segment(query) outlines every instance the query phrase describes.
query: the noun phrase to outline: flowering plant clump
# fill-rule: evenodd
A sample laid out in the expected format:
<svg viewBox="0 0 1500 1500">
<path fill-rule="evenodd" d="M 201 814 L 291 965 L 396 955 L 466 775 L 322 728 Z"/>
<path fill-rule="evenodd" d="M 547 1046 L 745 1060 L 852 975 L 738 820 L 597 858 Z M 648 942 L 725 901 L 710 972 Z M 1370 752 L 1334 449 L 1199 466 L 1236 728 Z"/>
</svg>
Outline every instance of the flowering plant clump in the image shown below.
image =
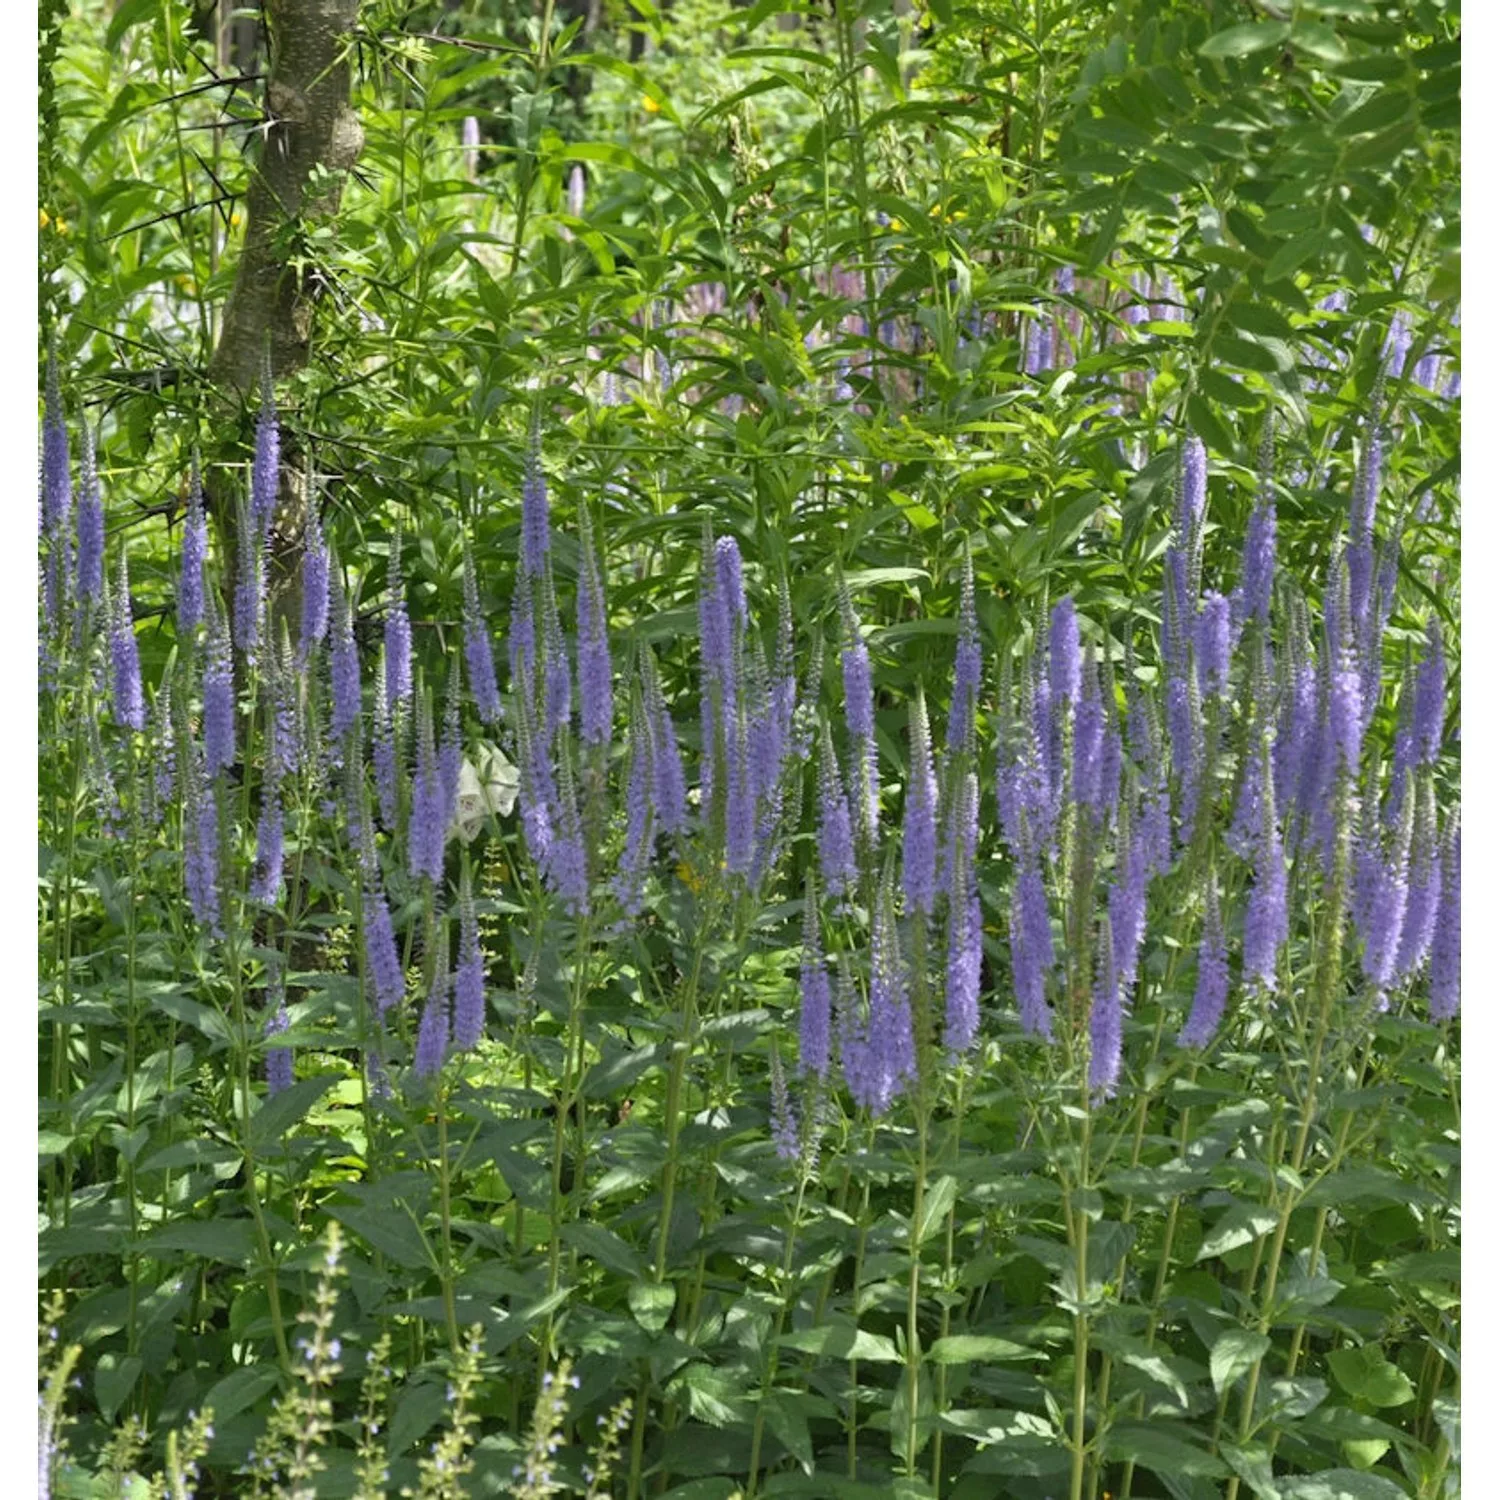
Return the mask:
<svg viewBox="0 0 1500 1500">
<path fill-rule="evenodd" d="M 1016 73 L 1002 101 L 976 62 L 1002 44 L 989 22 L 839 7 L 767 42 L 751 15 L 734 66 L 770 69 L 746 87 L 703 38 L 575 59 L 617 141 L 573 141 L 550 51 L 575 37 L 549 9 L 513 77 L 504 143 L 458 94 L 481 85 L 490 43 L 435 32 L 389 65 L 422 88 L 429 155 L 335 58 L 323 74 L 367 114 L 380 174 L 394 163 L 413 245 L 323 163 L 292 227 L 251 229 L 257 255 L 289 254 L 290 328 L 218 357 L 147 447 L 102 396 L 113 377 L 58 308 L 42 387 L 39 624 L 43 1278 L 65 1295 L 43 1352 L 41 1491 L 455 1496 L 1448 1496 L 1457 1447 L 1457 1056 L 1462 1030 L 1455 323 L 1441 263 L 1288 218 L 1299 259 L 1271 246 L 1280 157 L 1252 142 L 1270 178 L 1190 215 L 1231 87 L 1237 131 L 1261 117 L 1256 24 L 1180 37 L 1133 29 L 1118 58 L 1059 18 L 1046 70 Z M 991 173 L 953 121 L 1036 94 L 1035 154 L 1021 180 Z M 1383 78 L 1359 30 L 1286 23 L 1331 110 L 1346 81 Z M 1109 122 L 1196 111 L 1135 167 Z M 263 168 L 268 183 L 294 156 L 277 141 L 312 128 L 279 92 Z M 1338 104 L 1342 170 L 1360 171 L 1366 103 Z M 181 500 L 144 499 L 170 447 Z M 796 96 L 759 131 L 763 93 Z"/>
</svg>

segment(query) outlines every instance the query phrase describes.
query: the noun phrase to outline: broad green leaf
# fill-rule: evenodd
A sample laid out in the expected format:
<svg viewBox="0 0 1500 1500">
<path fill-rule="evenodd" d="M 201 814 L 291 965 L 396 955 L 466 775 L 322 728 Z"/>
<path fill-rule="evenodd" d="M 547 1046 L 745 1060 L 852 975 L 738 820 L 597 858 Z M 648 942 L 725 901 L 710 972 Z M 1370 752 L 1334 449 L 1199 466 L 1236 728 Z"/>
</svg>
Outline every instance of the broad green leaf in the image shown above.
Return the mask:
<svg viewBox="0 0 1500 1500">
<path fill-rule="evenodd" d="M 1205 1237 L 1194 1260 L 1199 1261 L 1223 1254 L 1240 1246 L 1252 1243 L 1275 1227 L 1278 1221 L 1277 1213 L 1264 1206 L 1255 1204 L 1237 1204 L 1223 1215 Z"/>
<path fill-rule="evenodd" d="M 926 1352 L 926 1358 L 937 1364 L 978 1363 L 1033 1358 L 1036 1351 L 1006 1339 L 987 1335 L 960 1334 L 943 1337 L 935 1341 Z"/>
<path fill-rule="evenodd" d="M 1305 1476 L 1284 1478 L 1279 1482 L 1281 1500 L 1407 1500 L 1407 1491 L 1391 1479 L 1384 1476 L 1346 1468 L 1336 1468 Z"/>
<path fill-rule="evenodd" d="M 796 1331 L 783 1335 L 779 1341 L 782 1347 L 836 1359 L 854 1359 L 873 1362 L 902 1363 L 902 1357 L 889 1337 L 857 1329 L 845 1322 L 831 1322 L 819 1327 Z"/>
<path fill-rule="evenodd" d="M 1260 21 L 1237 24 L 1214 34 L 1199 49 L 1199 55 L 1212 58 L 1238 58 L 1252 55 L 1275 46 L 1287 38 L 1291 31 L 1289 23 L 1277 21 Z"/>
<path fill-rule="evenodd" d="M 1387 1407 L 1403 1405 L 1415 1398 L 1415 1390 L 1406 1374 L 1383 1356 L 1377 1347 L 1368 1345 L 1331 1351 L 1327 1356 L 1328 1366 L 1341 1386 L 1350 1394 L 1377 1407 Z"/>
<path fill-rule="evenodd" d="M 1220 1395 L 1269 1351 L 1272 1342 L 1267 1335 L 1244 1329 L 1231 1329 L 1219 1336 L 1210 1352 L 1210 1371 L 1215 1393 Z"/>
<path fill-rule="evenodd" d="M 766 1423 L 772 1433 L 798 1462 L 806 1473 L 811 1474 L 814 1469 L 814 1452 L 805 1409 L 805 1397 L 797 1391 L 774 1390 L 767 1395 L 764 1406 Z"/>
<path fill-rule="evenodd" d="M 248 1218 L 218 1218 L 210 1220 L 182 1220 L 168 1225 L 146 1237 L 142 1247 L 147 1253 L 178 1252 L 231 1264 L 248 1265 L 258 1257 L 254 1227 Z"/>
<path fill-rule="evenodd" d="M 297 1082 L 292 1086 L 266 1098 L 251 1119 L 250 1131 L 252 1144 L 258 1151 L 270 1151 L 279 1146 L 286 1132 L 304 1118 L 338 1080 L 335 1075 L 326 1074 Z"/>
<path fill-rule="evenodd" d="M 918 1244 L 924 1243 L 944 1225 L 949 1211 L 955 1203 L 957 1192 L 957 1183 L 954 1177 L 945 1174 L 932 1183 L 924 1196 L 921 1219 L 917 1229 Z"/>
<path fill-rule="evenodd" d="M 1156 1426 L 1122 1425 L 1112 1428 L 1106 1439 L 1106 1452 L 1110 1458 L 1119 1461 L 1131 1461 L 1158 1474 L 1167 1475 L 1179 1473 L 1197 1477 L 1219 1478 L 1225 1475 L 1225 1466 L 1214 1456 L 1186 1441 L 1186 1435 L 1194 1430 L 1181 1423 L 1161 1423 Z M 1183 1437 L 1174 1436 L 1174 1431 L 1182 1431 Z"/>
<path fill-rule="evenodd" d="M 216 1421 L 226 1421 L 253 1404 L 277 1385 L 281 1375 L 273 1363 L 261 1363 L 237 1370 L 225 1376 L 212 1386 L 203 1400 L 203 1405 L 212 1409 Z"/>
<path fill-rule="evenodd" d="M 94 1388 L 100 1411 L 106 1422 L 113 1422 L 116 1413 L 127 1399 L 143 1368 L 143 1360 L 137 1355 L 118 1354 L 113 1351 L 107 1351 L 99 1356 L 94 1373 Z"/>
<path fill-rule="evenodd" d="M 651 1333 L 660 1333 L 665 1327 L 676 1305 L 676 1287 L 674 1283 L 659 1283 L 637 1280 L 630 1285 L 628 1299 L 632 1313 L 642 1328 Z"/>
</svg>

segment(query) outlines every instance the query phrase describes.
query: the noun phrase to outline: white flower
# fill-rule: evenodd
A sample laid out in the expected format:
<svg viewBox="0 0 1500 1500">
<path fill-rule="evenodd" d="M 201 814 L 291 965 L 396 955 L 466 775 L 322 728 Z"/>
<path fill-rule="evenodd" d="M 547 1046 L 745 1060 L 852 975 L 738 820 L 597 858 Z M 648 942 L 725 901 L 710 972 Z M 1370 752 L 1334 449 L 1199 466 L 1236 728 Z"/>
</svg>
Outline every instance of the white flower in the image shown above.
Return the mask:
<svg viewBox="0 0 1500 1500">
<path fill-rule="evenodd" d="M 448 838 L 459 838 L 466 844 L 471 843 L 491 814 L 506 818 L 512 813 L 519 789 L 519 771 L 498 748 L 482 743 L 476 755 L 477 765 L 466 758 L 461 762 L 455 816 Z"/>
</svg>

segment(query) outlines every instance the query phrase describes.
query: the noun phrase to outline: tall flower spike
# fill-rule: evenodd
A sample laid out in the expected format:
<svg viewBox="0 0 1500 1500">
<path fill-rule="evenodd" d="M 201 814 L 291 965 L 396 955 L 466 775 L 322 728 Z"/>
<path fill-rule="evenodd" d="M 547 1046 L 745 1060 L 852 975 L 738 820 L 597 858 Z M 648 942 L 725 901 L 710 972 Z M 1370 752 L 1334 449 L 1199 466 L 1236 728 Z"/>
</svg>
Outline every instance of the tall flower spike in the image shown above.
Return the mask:
<svg viewBox="0 0 1500 1500">
<path fill-rule="evenodd" d="M 261 375 L 261 406 L 256 425 L 254 460 L 252 464 L 250 494 L 250 520 L 259 536 L 266 535 L 273 518 L 278 497 L 280 464 L 280 432 L 274 397 L 270 357 L 267 351 Z"/>
<path fill-rule="evenodd" d="M 388 697 L 389 672 L 383 647 L 376 674 L 371 749 L 381 821 L 387 831 L 395 832 L 399 812 L 400 769 L 395 727 Z"/>
<path fill-rule="evenodd" d="M 1207 485 L 1206 451 L 1203 442 L 1195 435 L 1189 434 L 1184 444 L 1182 458 L 1180 503 L 1176 518 L 1179 537 L 1185 550 L 1189 547 L 1191 538 L 1198 529 L 1206 509 Z"/>
<path fill-rule="evenodd" d="M 181 565 L 177 593 L 177 632 L 180 641 L 192 638 L 204 616 L 204 572 L 207 555 L 208 533 L 198 462 L 194 457 L 181 548 Z"/>
<path fill-rule="evenodd" d="M 542 613 L 542 734 L 549 746 L 572 723 L 572 678 L 567 646 L 562 627 L 552 573 L 548 567 L 540 586 Z"/>
<path fill-rule="evenodd" d="M 220 856 L 218 811 L 213 783 L 204 776 L 193 757 L 184 810 L 184 880 L 189 901 L 196 922 L 217 937 L 222 933 L 220 918 Z"/>
<path fill-rule="evenodd" d="M 1276 963 L 1288 933 L 1287 888 L 1285 857 L 1276 817 L 1276 803 L 1271 760 L 1262 750 L 1256 758 L 1261 781 L 1259 804 L 1261 826 L 1255 854 L 1254 877 L 1245 920 L 1243 971 L 1246 982 L 1261 985 L 1269 994 L 1277 989 Z"/>
<path fill-rule="evenodd" d="M 56 538 L 65 536 L 71 520 L 72 502 L 72 478 L 69 442 L 55 351 L 49 352 L 47 367 L 42 459 L 43 525 L 49 536 Z"/>
<path fill-rule="evenodd" d="M 937 785 L 932 763 L 930 736 L 924 697 L 919 684 L 916 697 L 911 706 L 909 766 L 903 829 L 902 862 L 902 891 L 907 910 L 929 917 L 936 903 Z"/>
<path fill-rule="evenodd" d="M 389 908 L 384 895 L 378 887 L 372 886 L 365 890 L 362 900 L 365 963 L 377 1013 L 382 1015 L 404 999 L 405 983 L 398 955 Z"/>
<path fill-rule="evenodd" d="M 1417 669 L 1412 720 L 1413 743 L 1418 764 L 1430 765 L 1436 761 L 1441 746 L 1444 722 L 1446 687 L 1446 666 L 1440 621 L 1433 615 L 1427 622 L 1427 647 Z"/>
<path fill-rule="evenodd" d="M 585 744 L 603 745 L 609 742 L 613 714 L 612 673 L 608 642 L 604 595 L 587 508 L 580 507 L 580 567 L 577 602 L 579 706 L 580 710 L 580 737 Z"/>
<path fill-rule="evenodd" d="M 264 1034 L 268 1039 L 286 1032 L 291 1026 L 286 1008 L 284 984 L 279 967 L 274 966 L 268 975 Z M 293 1049 L 286 1047 L 268 1045 L 265 1052 L 265 1064 L 268 1096 L 273 1096 L 291 1087 L 294 1075 Z"/>
<path fill-rule="evenodd" d="M 434 975 L 420 1022 L 413 1064 L 414 1075 L 420 1079 L 430 1079 L 441 1071 L 448 1050 L 450 1033 L 449 1010 L 450 985 L 446 957 L 446 924 L 440 922 Z"/>
<path fill-rule="evenodd" d="M 1114 875 L 1107 898 L 1109 919 L 1113 944 L 1113 965 L 1119 986 L 1121 1002 L 1126 1009 L 1130 1008 L 1138 971 L 1139 954 L 1145 930 L 1148 871 L 1145 841 L 1138 832 L 1124 826 L 1124 815 Z"/>
<path fill-rule="evenodd" d="M 1195 650 L 1201 694 L 1206 698 L 1221 696 L 1228 691 L 1231 641 L 1231 614 L 1229 600 L 1216 591 L 1208 591 L 1203 599 L 1196 622 L 1195 637 Z"/>
<path fill-rule="evenodd" d="M 868 649 L 861 636 L 847 591 L 841 582 L 840 597 L 847 642 L 842 652 L 841 663 L 845 695 L 846 726 L 851 739 L 850 796 L 858 833 L 867 847 L 873 848 L 877 839 L 879 812 L 872 678 Z"/>
<path fill-rule="evenodd" d="M 93 434 L 86 421 L 83 425 L 83 443 L 77 523 L 77 544 L 75 579 L 75 594 L 80 609 L 102 593 L 105 540 L 105 519 L 101 496 Z M 185 561 L 188 539 L 185 531 L 184 542 Z"/>
<path fill-rule="evenodd" d="M 464 650 L 470 690 L 482 721 L 491 727 L 499 724 L 502 713 L 489 631 L 481 610 L 472 552 L 466 539 L 464 548 L 463 571 L 464 605 Z"/>
<path fill-rule="evenodd" d="M 545 869 L 554 835 L 553 822 L 554 793 L 550 754 L 546 745 L 535 732 L 532 708 L 532 685 L 524 674 L 516 681 L 514 699 L 520 776 L 519 797 L 522 827 L 529 855 L 539 869 Z"/>
<path fill-rule="evenodd" d="M 819 812 L 818 846 L 820 871 L 824 886 L 831 898 L 838 899 L 855 886 L 858 874 L 850 815 L 828 724 L 825 718 L 820 727 Z"/>
<path fill-rule="evenodd" d="M 967 750 L 972 751 L 976 712 L 983 667 L 975 604 L 972 556 L 966 542 L 961 586 L 958 639 L 955 657 L 953 689 L 945 742 L 945 758 L 950 761 Z"/>
<path fill-rule="evenodd" d="M 283 875 L 283 816 L 280 790 L 274 782 L 265 782 L 261 789 L 261 810 L 257 828 L 257 846 L 255 872 L 249 891 L 251 900 L 262 905 L 275 905 L 281 898 Z"/>
<path fill-rule="evenodd" d="M 581 918 L 587 914 L 589 893 L 588 863 L 570 763 L 565 756 L 560 760 L 558 770 L 558 818 L 547 856 L 545 875 L 548 885 L 561 899 L 564 906 L 573 916 Z"/>
<path fill-rule="evenodd" d="M 302 577 L 302 604 L 297 662 L 304 667 L 309 662 L 315 649 L 326 638 L 329 612 L 330 560 L 309 478 L 307 488 Z"/>
<path fill-rule="evenodd" d="M 387 706 L 392 713 L 412 695 L 412 642 L 410 621 L 407 612 L 401 562 L 401 534 L 399 528 L 393 534 L 390 545 L 388 586 L 390 598 L 384 629 L 385 654 L 384 673 Z"/>
<path fill-rule="evenodd" d="M 1407 885 L 1407 905 L 1393 979 L 1398 983 L 1414 976 L 1421 968 L 1431 949 L 1441 891 L 1441 848 L 1438 836 L 1435 799 L 1431 778 L 1423 777 L 1419 787 Z"/>
<path fill-rule="evenodd" d="M 236 757 L 235 736 L 235 708 L 230 647 L 223 617 L 213 595 L 207 595 L 208 634 L 202 685 L 205 774 L 210 778 L 233 765 Z"/>
<path fill-rule="evenodd" d="M 1121 1063 L 1123 1017 L 1119 983 L 1114 961 L 1114 945 L 1108 916 L 1104 916 L 1099 924 L 1095 985 L 1090 1012 L 1090 1042 L 1089 1085 L 1092 1093 L 1099 1098 L 1113 1097 L 1117 1088 Z"/>
<path fill-rule="evenodd" d="M 1431 952 L 1430 1016 L 1435 1021 L 1448 1021 L 1457 1014 L 1460 1002 L 1461 959 L 1461 837 L 1459 827 L 1455 822 L 1444 842 L 1441 890 Z"/>
<path fill-rule="evenodd" d="M 1202 937 L 1200 943 L 1196 989 L 1190 1013 L 1177 1039 L 1178 1045 L 1201 1050 L 1210 1044 L 1221 1023 L 1228 991 L 1228 960 L 1220 913 L 1216 876 L 1211 874 Z"/>
<path fill-rule="evenodd" d="M 876 905 L 872 937 L 869 1024 L 868 1035 L 871 1065 L 870 1090 L 863 1102 L 875 1116 L 883 1115 L 916 1072 L 915 1046 L 905 967 L 900 948 L 893 908 L 894 899 L 888 864 Z"/>
<path fill-rule="evenodd" d="M 133 620 L 126 550 L 121 548 L 118 581 L 113 600 L 113 615 L 110 631 L 110 647 L 112 670 L 112 705 L 115 722 L 123 728 L 141 731 L 146 727 L 146 713 L 142 689 L 139 659 Z"/>
<path fill-rule="evenodd" d="M 550 545 L 550 530 L 548 494 L 541 458 L 540 407 L 533 412 L 523 470 L 520 574 L 523 579 L 541 578 Z"/>
<path fill-rule="evenodd" d="M 265 601 L 264 556 L 260 538 L 247 512 L 241 508 L 236 527 L 237 551 L 233 617 L 234 643 L 239 650 L 253 661 L 261 643 L 261 622 Z"/>
<path fill-rule="evenodd" d="M 687 826 L 686 782 L 674 725 L 663 695 L 655 663 L 648 648 L 643 647 L 641 661 L 645 698 L 645 710 L 651 746 L 653 816 L 659 830 L 669 836 L 682 832 Z"/>
<path fill-rule="evenodd" d="M 1063 704 L 1076 708 L 1082 687 L 1082 652 L 1077 617 L 1071 596 L 1065 596 L 1052 610 L 1049 635 L 1048 684 L 1053 702 L 1059 713 Z"/>
<path fill-rule="evenodd" d="M 612 886 L 626 918 L 637 916 L 643 907 L 645 878 L 654 842 L 652 823 L 652 750 L 643 700 L 638 696 L 632 706 L 629 739 L 629 768 L 626 793 L 626 823 L 625 840 Z"/>
<path fill-rule="evenodd" d="M 1010 939 L 1013 976 L 1022 1027 L 1029 1034 L 1050 1040 L 1052 1034 L 1051 1013 L 1046 1000 L 1046 982 L 1054 963 L 1051 928 L 1044 885 L 1039 865 L 1034 855 L 1018 872 L 1012 898 L 1010 918 Z"/>
<path fill-rule="evenodd" d="M 803 950 L 800 973 L 799 1068 L 802 1073 L 826 1077 L 830 1063 L 831 997 L 828 971 L 822 948 L 817 889 L 813 873 L 808 871 L 804 908 Z"/>
<path fill-rule="evenodd" d="M 445 791 L 436 745 L 430 700 L 424 691 L 420 711 L 416 768 L 412 784 L 412 797 L 408 831 L 409 872 L 414 880 L 425 876 L 438 885 L 443 881 L 444 855 L 449 820 L 445 803 Z"/>
<path fill-rule="evenodd" d="M 331 711 L 328 731 L 335 744 L 341 745 L 360 717 L 362 706 L 360 673 L 357 649 L 354 639 L 350 605 L 347 593 L 339 581 L 336 559 L 330 558 L 330 566 L 334 621 L 330 659 Z"/>
<path fill-rule="evenodd" d="M 944 1042 L 949 1055 L 954 1057 L 974 1046 L 980 1021 L 978 1003 L 982 961 L 982 917 L 974 861 L 978 832 L 978 780 L 975 771 L 967 771 L 952 797 L 950 814 L 948 904 L 948 948 L 946 961 Z"/>
<path fill-rule="evenodd" d="M 460 1051 L 471 1051 L 483 1036 L 485 1020 L 485 961 L 479 939 L 477 919 L 467 864 L 462 875 L 460 894 L 460 936 L 458 964 L 453 981 L 453 1042 Z"/>
</svg>

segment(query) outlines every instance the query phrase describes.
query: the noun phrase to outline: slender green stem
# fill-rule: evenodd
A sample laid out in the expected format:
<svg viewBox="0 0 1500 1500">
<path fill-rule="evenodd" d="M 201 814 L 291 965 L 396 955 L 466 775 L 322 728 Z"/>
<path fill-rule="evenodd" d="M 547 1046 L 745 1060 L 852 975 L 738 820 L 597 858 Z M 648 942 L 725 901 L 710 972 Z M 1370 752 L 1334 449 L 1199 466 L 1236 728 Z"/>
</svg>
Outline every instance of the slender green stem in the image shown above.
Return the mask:
<svg viewBox="0 0 1500 1500">
<path fill-rule="evenodd" d="M 435 1104 L 437 1114 L 440 1205 L 442 1244 L 442 1281 L 444 1308 L 451 1351 L 457 1357 L 462 1347 L 456 1310 L 451 1204 L 451 1183 L 447 1123 L 447 1086 L 440 1083 Z"/>
<path fill-rule="evenodd" d="M 1087 1306 L 1087 1271 L 1088 1213 L 1080 1199 L 1088 1188 L 1092 1117 L 1089 1107 L 1087 1077 L 1085 1073 L 1083 1084 L 1083 1119 L 1077 1190 L 1069 1195 L 1068 1212 L 1072 1231 L 1075 1273 L 1073 1425 L 1070 1500 L 1083 1500 L 1085 1475 L 1088 1358 L 1090 1330 Z"/>
<path fill-rule="evenodd" d="M 906 1473 L 909 1478 L 916 1474 L 920 1384 L 922 1355 L 918 1320 L 921 1268 L 921 1229 L 924 1214 L 928 1160 L 928 1121 L 924 1101 L 919 1100 L 916 1108 L 918 1144 L 917 1164 L 913 1192 L 913 1205 L 909 1231 L 910 1264 L 906 1316 L 908 1402 L 906 1440 Z"/>
</svg>

